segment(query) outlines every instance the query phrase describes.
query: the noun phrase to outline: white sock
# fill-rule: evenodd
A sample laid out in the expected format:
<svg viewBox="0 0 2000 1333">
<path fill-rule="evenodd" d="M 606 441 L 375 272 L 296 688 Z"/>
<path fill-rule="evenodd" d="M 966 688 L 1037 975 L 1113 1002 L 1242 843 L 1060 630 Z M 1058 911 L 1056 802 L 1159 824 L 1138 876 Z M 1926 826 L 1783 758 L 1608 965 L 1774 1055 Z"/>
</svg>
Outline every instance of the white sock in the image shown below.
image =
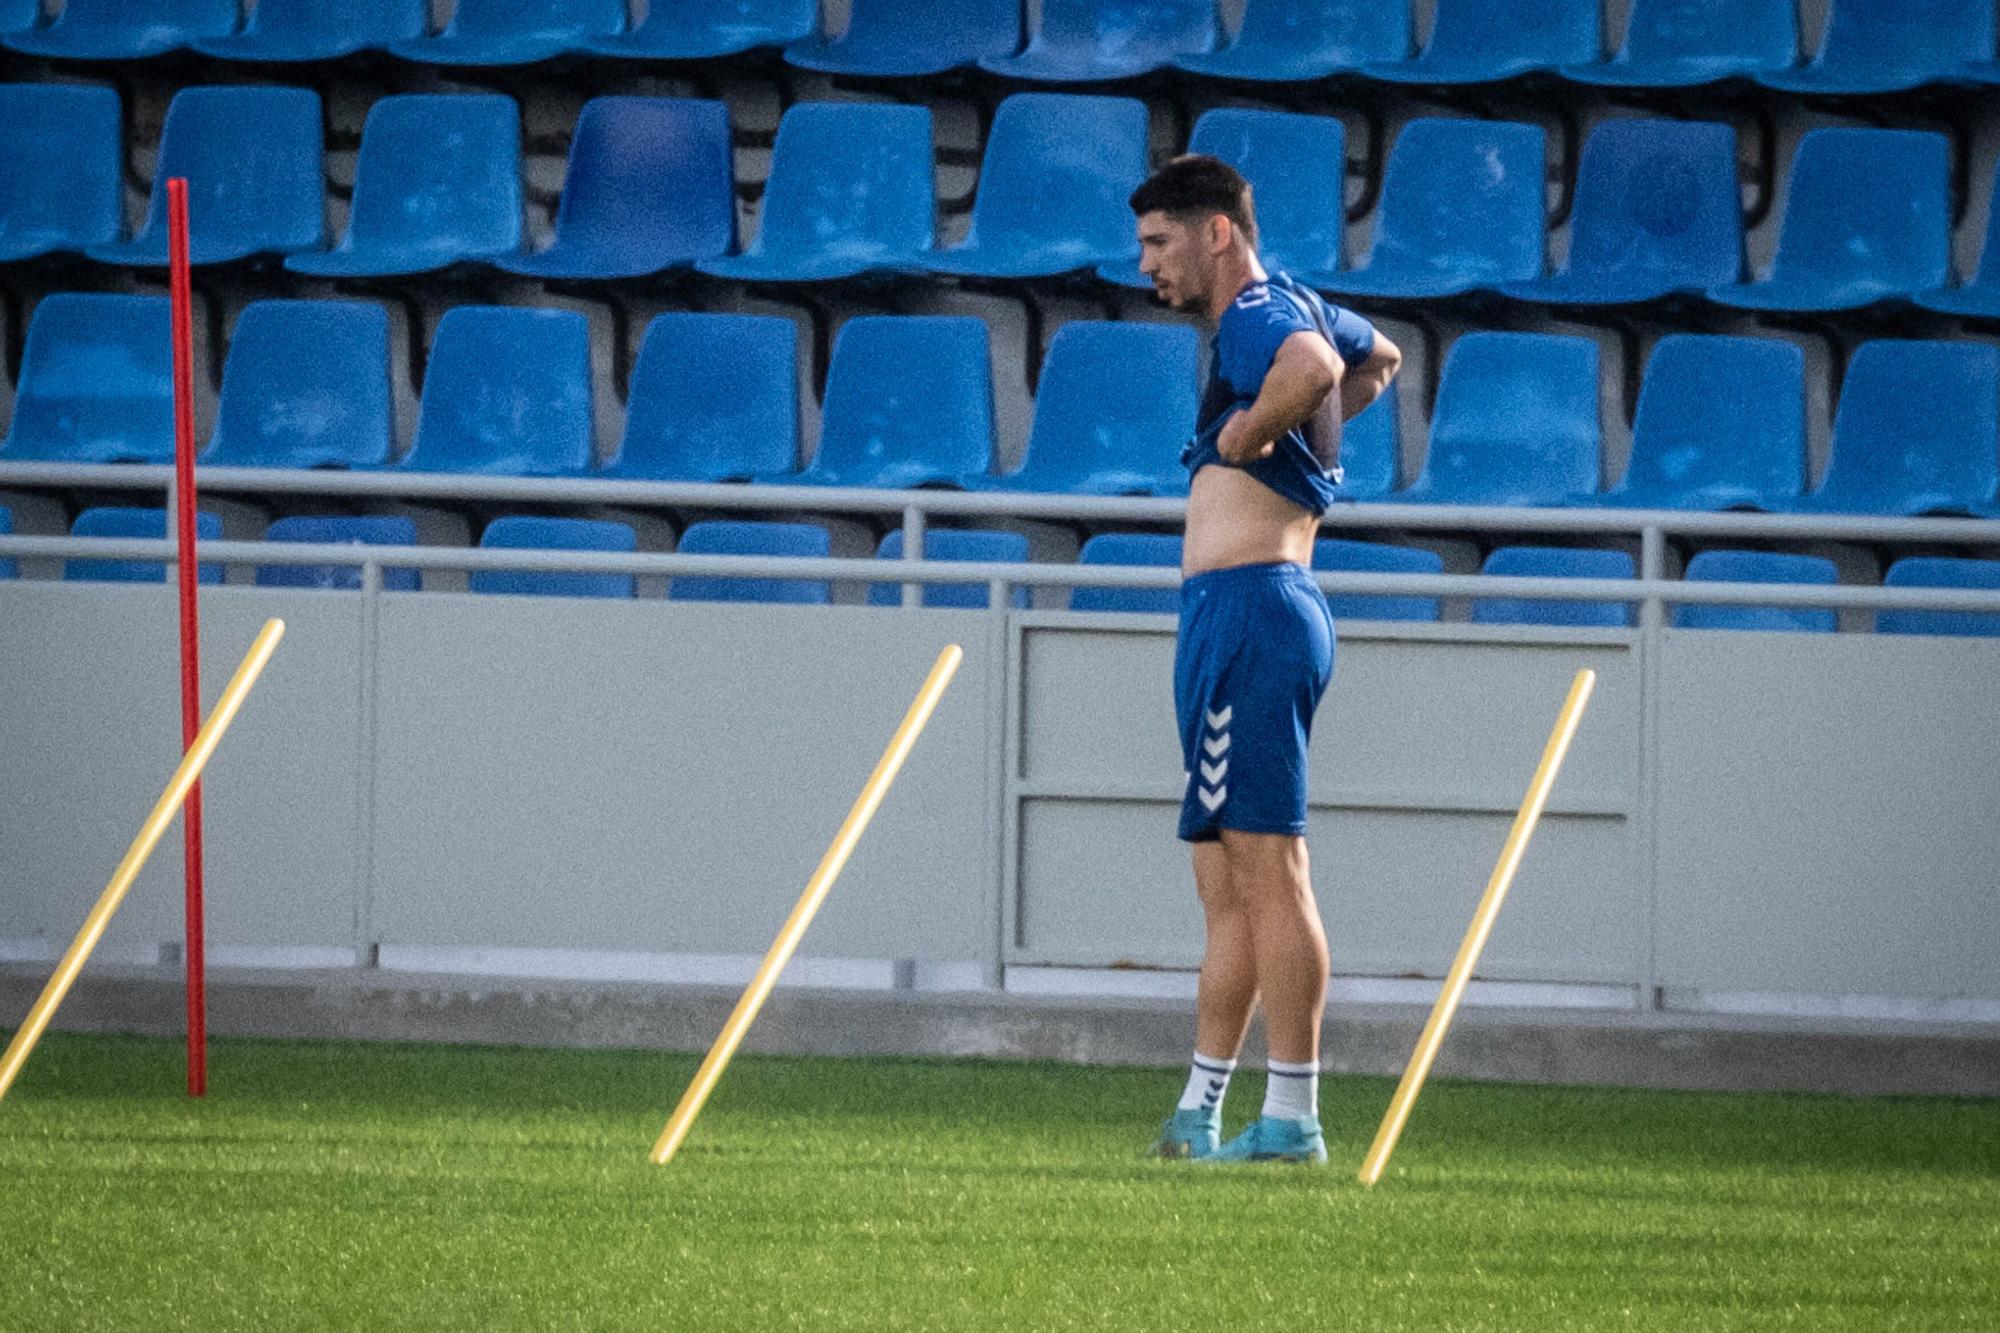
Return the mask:
<svg viewBox="0 0 2000 1333">
<path fill-rule="evenodd" d="M 1209 1108 L 1219 1111 L 1230 1080 L 1237 1063 L 1234 1059 L 1222 1060 L 1196 1052 L 1193 1058 L 1189 1080 L 1178 1104 L 1178 1109 L 1187 1110 Z"/>
<path fill-rule="evenodd" d="M 1272 1060 L 1267 1063 L 1268 1076 L 1265 1100 L 1262 1111 L 1262 1116 L 1291 1119 L 1318 1118 L 1317 1093 L 1319 1066 L 1317 1062 L 1291 1063 Z"/>
</svg>

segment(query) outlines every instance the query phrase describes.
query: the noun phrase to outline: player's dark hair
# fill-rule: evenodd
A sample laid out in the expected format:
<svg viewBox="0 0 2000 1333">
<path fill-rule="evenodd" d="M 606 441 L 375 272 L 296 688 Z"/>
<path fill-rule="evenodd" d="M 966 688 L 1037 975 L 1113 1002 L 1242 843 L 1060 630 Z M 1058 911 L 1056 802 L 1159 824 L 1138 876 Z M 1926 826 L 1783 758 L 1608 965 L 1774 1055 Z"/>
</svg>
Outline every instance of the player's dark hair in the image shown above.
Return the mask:
<svg viewBox="0 0 2000 1333">
<path fill-rule="evenodd" d="M 1251 185 L 1235 168 L 1214 156 L 1190 154 L 1176 157 L 1140 185 L 1129 198 L 1129 206 L 1136 216 L 1158 211 L 1185 225 L 1218 214 L 1229 219 L 1255 249 L 1258 242 Z"/>
</svg>

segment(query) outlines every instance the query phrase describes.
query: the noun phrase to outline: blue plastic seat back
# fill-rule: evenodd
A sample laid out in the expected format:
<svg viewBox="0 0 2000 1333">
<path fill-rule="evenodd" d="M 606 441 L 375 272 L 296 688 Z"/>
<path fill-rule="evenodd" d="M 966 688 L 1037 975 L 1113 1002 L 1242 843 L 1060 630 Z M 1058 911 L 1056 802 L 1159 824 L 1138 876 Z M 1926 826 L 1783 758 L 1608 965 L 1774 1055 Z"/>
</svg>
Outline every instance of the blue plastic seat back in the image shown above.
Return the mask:
<svg viewBox="0 0 2000 1333">
<path fill-rule="evenodd" d="M 715 482 L 747 480 L 796 468 L 799 450 L 796 327 L 791 320 L 773 316 L 670 312 L 657 315 L 647 327 L 631 377 L 625 431 L 618 455 L 603 472 L 607 476 L 639 480 Z"/>
<path fill-rule="evenodd" d="M 1805 485 L 1805 435 L 1804 354 L 1796 344 L 1773 339 L 1677 334 L 1659 340 L 1648 360 L 1636 407 L 1631 452 L 1624 479 L 1604 498 L 1611 503 L 1640 507 L 1706 509 L 1781 508 L 1796 500 Z"/>
<path fill-rule="evenodd" d="M 1027 93 L 1008 97 L 998 109 L 986 147 L 967 240 L 968 248 L 1035 254 L 1050 252 L 1071 268 L 1137 255 L 1136 233 L 1126 199 L 1147 175 L 1147 113 L 1143 103 L 1129 98 Z"/>
<path fill-rule="evenodd" d="M 1482 567 L 1482 573 L 1511 577 L 1610 579 L 1633 579 L 1635 566 L 1631 557 L 1623 551 L 1522 546 L 1494 549 Z M 1470 618 L 1475 624 L 1522 624 L 1573 627 L 1628 627 L 1633 623 L 1632 603 L 1528 598 L 1488 597 L 1474 600 Z"/>
<path fill-rule="evenodd" d="M 0 37 L 23 32 L 35 25 L 40 15 L 40 0 L 0 0 Z"/>
<path fill-rule="evenodd" d="M 627 33 L 593 39 L 585 44 L 595 52 L 628 56 L 679 59 L 703 59 L 768 47 L 780 47 L 807 37 L 815 30 L 818 17 L 818 0 L 675 0 L 650 6 L 642 22 Z"/>
<path fill-rule="evenodd" d="M 503 516 L 489 523 L 478 544 L 485 549 L 629 552 L 637 550 L 633 527 L 622 522 L 534 516 Z M 607 572 L 563 572 L 536 570 L 479 570 L 472 573 L 468 584 L 473 593 L 546 596 L 629 598 L 634 595 L 635 580 L 633 575 Z"/>
<path fill-rule="evenodd" d="M 1949 273 L 1948 151 L 1945 136 L 1931 132 L 1875 129 L 1823 128 L 1805 134 L 1795 158 L 1771 280 L 1837 290 L 1853 287 L 1869 293 L 1912 293 L 1944 285 Z"/>
<path fill-rule="evenodd" d="M 331 254 L 303 253 L 287 257 L 287 268 L 332 275 L 383 276 L 431 270 L 460 261 L 493 257 L 519 250 L 522 238 L 521 142 L 518 107 L 510 97 L 480 94 L 415 94 L 384 97 L 372 106 L 363 129 L 347 232 Z"/>
<path fill-rule="evenodd" d="M 238 0 L 65 0 L 52 22 L 44 26 L 10 33 L 6 45 L 23 52 L 60 58 L 116 60 L 143 58 L 175 50 L 199 38 L 225 36 L 236 27 L 240 14 Z"/>
<path fill-rule="evenodd" d="M 992 371 L 986 322 L 974 317 L 861 316 L 844 323 L 836 338 L 828 373 L 818 450 L 803 479 L 819 484 L 899 488 L 956 483 L 960 476 L 990 471 L 994 444 Z"/>
<path fill-rule="evenodd" d="M 71 524 L 71 535 L 79 537 L 163 540 L 175 535 L 166 509 L 105 507 L 84 509 Z M 166 578 L 166 563 L 159 561 L 116 559 L 68 559 L 64 567 L 64 580 L 130 583 L 163 583 Z M 218 540 L 223 536 L 220 516 L 202 511 L 196 514 L 196 536 L 198 541 Z M 197 570 L 197 582 L 203 584 L 220 584 L 224 577 L 222 565 L 203 562 Z"/>
<path fill-rule="evenodd" d="M 1409 68 L 1413 78 L 1428 64 L 1460 81 L 1507 77 L 1531 69 L 1589 62 L 1601 56 L 1601 26 L 1597 0 L 1437 0 L 1431 40 Z"/>
<path fill-rule="evenodd" d="M 1885 586 L 2000 590 L 2000 561 L 1946 557 L 1908 557 L 1892 563 L 1884 579 Z M 1908 611 L 1877 611 L 1876 631 L 1885 634 L 1919 634 L 1986 637 L 2000 637 L 2000 613 L 1914 610 Z"/>
<path fill-rule="evenodd" d="M 1560 335 L 1474 332 L 1456 340 L 1441 372 L 1424 471 L 1407 495 L 1411 499 L 1468 505 L 1556 504 L 1597 490 L 1601 471 L 1597 344 L 1586 339 Z"/>
<path fill-rule="evenodd" d="M 1015 0 L 956 0 L 942 7 L 931 0 L 851 0 L 849 22 L 843 34 L 831 41 L 822 33 L 787 48 L 786 61 L 802 67 L 885 77 L 934 74 L 1013 53 L 1021 46 L 1022 6 Z"/>
<path fill-rule="evenodd" d="M 1409 122 L 1397 138 L 1387 162 L 1374 242 L 1364 267 L 1355 275 L 1320 275 L 1319 280 L 1339 291 L 1354 277 L 1371 292 L 1414 296 L 1451 294 L 1479 286 L 1539 277 L 1544 255 L 1545 133 L 1540 126 L 1465 119 L 1420 119 Z"/>
<path fill-rule="evenodd" d="M 425 376 L 414 447 L 400 465 L 406 470 L 520 476 L 553 476 L 581 473 L 589 464 L 593 450 L 593 402 L 587 321 L 581 313 L 560 310 L 466 306 L 447 311 L 438 326 Z"/>
<path fill-rule="evenodd" d="M 1186 57 L 1176 62 L 1181 68 L 1239 78 L 1281 82 L 1306 81 L 1374 62 L 1400 62 L 1410 56 L 1412 41 L 1410 5 L 1376 0 L 1247 0 L 1236 36 L 1226 48 L 1211 55 Z"/>
<path fill-rule="evenodd" d="M 1028 539 L 1020 533 L 978 530 L 927 529 L 923 548 L 925 560 L 1025 564 L 1029 558 Z M 986 583 L 933 583 L 922 586 L 920 603 L 927 608 L 984 609 L 990 606 L 990 589 Z M 868 603 L 873 606 L 898 606 L 902 604 L 902 584 L 876 583 L 869 586 Z M 902 560 L 905 551 L 903 532 L 899 529 L 886 534 L 878 548 L 878 557 L 885 560 Z M 1029 588 L 1013 588 L 1009 601 L 1013 609 L 1028 609 Z"/>
<path fill-rule="evenodd" d="M 1738 280 L 1743 266 L 1742 220 L 1736 169 L 1736 137 L 1733 128 L 1721 123 L 1622 119 L 1604 122 L 1591 133 L 1581 150 L 1568 261 L 1563 277 L 1573 283 L 1596 284 L 1641 295 L 1701 289 Z"/>
<path fill-rule="evenodd" d="M 164 266 L 168 258 L 167 185 L 171 177 L 187 178 L 190 258 L 194 264 L 221 263 L 260 253 L 317 248 L 323 243 L 323 146 L 320 97 L 305 88 L 246 86 L 191 87 L 175 95 L 166 114 L 146 219 L 139 234 L 126 243 L 91 247 L 91 256 L 105 262 Z"/>
<path fill-rule="evenodd" d="M 269 542 L 315 545 L 354 545 L 415 546 L 419 541 L 415 521 L 405 516 L 288 516 L 273 521 L 264 537 Z M 361 566 L 344 564 L 272 565 L 259 565 L 256 578 L 258 586 L 336 590 L 359 590 L 363 585 Z M 382 588 L 388 591 L 416 591 L 419 587 L 419 572 L 413 568 L 385 568 L 382 573 Z"/>
<path fill-rule="evenodd" d="M 1147 566 L 1180 566 L 1182 556 L 1181 537 L 1150 534 L 1102 534 L 1086 539 L 1079 553 L 1079 565 Z M 1071 589 L 1069 607 L 1073 611 L 1179 614 L 1180 588 L 1139 588 L 1078 586 Z"/>
<path fill-rule="evenodd" d="M 1711 550 L 1697 553 L 1690 561 L 1684 577 L 1691 582 L 1789 583 L 1830 586 L 1838 583 L 1838 571 L 1832 561 L 1814 556 L 1731 550 Z M 1673 623 L 1680 628 L 1833 633 L 1836 627 L 1835 610 L 1778 606 L 1686 605 L 1676 607 Z"/>
<path fill-rule="evenodd" d="M 1798 52 L 1797 0 L 1634 0 L 1624 42 L 1613 63 L 1642 67 L 1676 67 L 1704 71 L 1715 77 L 1760 69 L 1781 68 L 1792 63 Z"/>
<path fill-rule="evenodd" d="M 587 46 L 593 39 L 624 31 L 627 17 L 625 0 L 457 0 L 448 25 L 433 38 L 397 43 L 391 48 L 406 59 L 447 64 L 517 64 L 538 61 Z"/>
<path fill-rule="evenodd" d="M 1235 108 L 1218 108 L 1202 114 L 1191 135 L 1188 152 L 1214 155 L 1236 167 L 1252 185 L 1261 253 L 1267 265 L 1303 274 L 1336 268 L 1340 264 L 1345 222 L 1345 126 L 1335 117 Z"/>
<path fill-rule="evenodd" d="M 1315 541 L 1311 566 L 1316 571 L 1430 574 L 1443 573 L 1444 558 L 1434 551 L 1372 542 L 1332 538 Z M 1437 621 L 1440 603 L 1433 597 L 1342 594 L 1329 596 L 1326 601 L 1336 621 L 1351 619 L 1407 621 Z"/>
<path fill-rule="evenodd" d="M 592 99 L 583 106 L 573 136 L 551 249 L 501 264 L 513 271 L 549 277 L 613 278 L 639 276 L 727 253 L 736 246 L 733 158 L 727 105 L 721 101 L 608 95 Z"/>
<path fill-rule="evenodd" d="M 419 39 L 426 30 L 429 12 L 427 0 L 292 0 L 258 0 L 242 30 L 232 36 L 200 39 L 191 44 L 206 55 L 250 61 L 305 62 L 334 59 L 360 51 L 384 48 L 392 42 Z"/>
<path fill-rule="evenodd" d="M 989 69 L 1022 77 L 1055 80 L 1091 81 L 1130 77 L 1172 62 L 1178 56 L 1205 53 L 1215 48 L 1218 32 L 1215 0 L 1043 0 L 1040 23 L 1019 57 L 990 58 L 982 63 Z"/>
<path fill-rule="evenodd" d="M 848 103 L 803 103 L 786 111 L 778 130 L 759 231 L 749 252 L 768 261 L 791 255 L 803 264 L 830 259 L 849 259 L 857 265 L 910 261 L 934 242 L 935 219 L 932 115 L 926 107 Z"/>
<path fill-rule="evenodd" d="M 0 455 L 10 460 L 91 463 L 171 461 L 174 456 L 170 306 L 166 297 L 107 294 L 54 294 L 39 302 L 29 323 L 10 431 Z"/>
<path fill-rule="evenodd" d="M 1400 417 L 1399 390 L 1393 380 L 1367 409 L 1343 425 L 1339 456 L 1343 476 L 1340 497 L 1354 501 L 1384 499 L 1398 486 L 1400 467 Z"/>
<path fill-rule="evenodd" d="M 271 300 L 245 306 L 233 332 L 224 371 L 215 430 L 202 462 L 213 465 L 288 468 L 379 466 L 388 463 L 393 441 L 387 313 L 381 306 L 366 302 Z"/>
<path fill-rule="evenodd" d="M 116 239 L 119 231 L 122 204 L 120 99 L 114 89 L 92 85 L 0 84 L 0 263 L 54 252 L 77 251 Z"/>
<path fill-rule="evenodd" d="M 13 531 L 12 510 L 5 506 L 0 506 L 0 535 L 10 535 Z M 0 559 L 0 579 L 12 579 L 17 577 L 17 563 L 11 558 Z"/>
<path fill-rule="evenodd" d="M 1049 342 L 1022 469 L 1007 480 L 1008 487 L 1059 493 L 1126 495 L 1177 495 L 1187 487 L 1178 457 L 1180 446 L 1193 435 L 1197 406 L 1195 387 L 1201 354 L 1199 334 L 1183 326 L 1132 322 L 1075 321 L 1064 325 Z"/>
<path fill-rule="evenodd" d="M 1801 69 L 1770 78 L 1776 86 L 1791 88 L 1822 86 L 1829 92 L 1885 92 L 1914 86 L 1956 73 L 1965 63 L 1991 61 L 1994 54 L 1994 7 L 1990 0 L 1828 0 L 1820 44 L 1812 61 Z"/>
<path fill-rule="evenodd" d="M 1827 471 L 1820 488 L 1805 498 L 1804 507 L 1863 513 L 1908 514 L 1975 512 L 1992 500 L 2000 480 L 2000 462 L 1996 462 L 1996 436 L 2000 434 L 2000 350 L 1978 343 L 1877 340 L 1862 344 L 1850 362 L 1835 415 Z"/>
<path fill-rule="evenodd" d="M 677 549 L 680 554 L 826 558 L 830 553 L 831 541 L 826 529 L 814 524 L 717 520 L 694 523 L 685 531 Z M 684 576 L 671 579 L 667 596 L 673 600 L 802 604 L 827 604 L 831 601 L 829 584 L 823 580 Z"/>
</svg>

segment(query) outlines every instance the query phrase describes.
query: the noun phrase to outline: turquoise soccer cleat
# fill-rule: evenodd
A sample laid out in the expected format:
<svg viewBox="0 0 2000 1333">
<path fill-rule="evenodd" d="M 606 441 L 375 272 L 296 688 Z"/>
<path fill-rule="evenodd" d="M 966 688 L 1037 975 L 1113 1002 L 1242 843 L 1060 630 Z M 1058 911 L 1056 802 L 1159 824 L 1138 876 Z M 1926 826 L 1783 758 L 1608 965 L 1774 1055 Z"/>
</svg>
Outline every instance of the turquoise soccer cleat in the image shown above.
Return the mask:
<svg viewBox="0 0 2000 1333">
<path fill-rule="evenodd" d="M 1202 1159 L 1213 1155 L 1218 1151 L 1220 1119 L 1218 1109 L 1206 1108 L 1177 1109 L 1165 1124 L 1153 1151 L 1159 1157 L 1171 1159 Z"/>
<path fill-rule="evenodd" d="M 1328 1159 L 1318 1119 L 1309 1117 L 1296 1119 L 1260 1116 L 1242 1133 L 1216 1151 L 1210 1160 L 1220 1161 L 1282 1162 L 1304 1164 L 1324 1164 Z"/>
</svg>

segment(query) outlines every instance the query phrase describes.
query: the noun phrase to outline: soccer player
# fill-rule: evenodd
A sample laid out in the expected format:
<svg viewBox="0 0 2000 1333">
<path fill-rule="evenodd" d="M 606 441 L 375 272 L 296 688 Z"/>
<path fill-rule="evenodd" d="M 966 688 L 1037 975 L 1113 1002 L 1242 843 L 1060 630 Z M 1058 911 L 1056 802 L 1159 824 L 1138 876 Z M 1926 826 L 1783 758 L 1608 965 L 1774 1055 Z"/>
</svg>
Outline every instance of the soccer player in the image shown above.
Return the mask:
<svg viewBox="0 0 2000 1333">
<path fill-rule="evenodd" d="M 1309 571 L 1319 519 L 1338 495 L 1340 424 L 1369 406 L 1400 366 L 1400 351 L 1365 320 L 1260 264 L 1251 188 L 1236 170 L 1211 156 L 1175 158 L 1133 193 L 1142 268 L 1165 303 L 1216 322 L 1196 437 L 1182 453 L 1191 478 L 1184 542 L 1182 604 L 1175 665 L 1175 698 L 1187 779 L 1178 836 L 1190 844 L 1206 925 L 1191 1076 L 1156 1148 L 1171 1157 L 1325 1162 L 1317 1104 L 1319 1038 L 1329 957 L 1309 876 L 1305 841 L 1307 749 L 1313 715 L 1334 671 L 1334 625 Z M 1270 1059 L 1263 1112 L 1241 1136 L 1219 1144 L 1220 1107 L 1252 1013 L 1261 999 Z"/>
</svg>

